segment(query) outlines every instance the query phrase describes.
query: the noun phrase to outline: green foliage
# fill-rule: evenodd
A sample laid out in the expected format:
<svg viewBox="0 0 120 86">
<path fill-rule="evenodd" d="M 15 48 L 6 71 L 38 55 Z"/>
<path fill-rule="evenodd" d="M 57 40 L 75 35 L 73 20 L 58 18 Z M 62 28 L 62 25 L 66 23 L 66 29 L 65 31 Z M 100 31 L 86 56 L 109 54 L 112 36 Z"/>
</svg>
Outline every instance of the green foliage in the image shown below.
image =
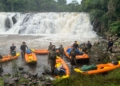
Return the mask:
<svg viewBox="0 0 120 86">
<path fill-rule="evenodd" d="M 100 18 L 104 13 L 104 11 L 98 9 L 94 9 L 90 11 L 90 18 L 92 22 L 95 18 L 96 18 L 100 20 Z"/>
<path fill-rule="evenodd" d="M 4 86 L 4 83 L 3 78 L 0 78 L 0 86 Z"/>
<path fill-rule="evenodd" d="M 117 21 L 110 24 L 110 29 L 112 33 L 120 33 L 120 21 Z"/>
</svg>

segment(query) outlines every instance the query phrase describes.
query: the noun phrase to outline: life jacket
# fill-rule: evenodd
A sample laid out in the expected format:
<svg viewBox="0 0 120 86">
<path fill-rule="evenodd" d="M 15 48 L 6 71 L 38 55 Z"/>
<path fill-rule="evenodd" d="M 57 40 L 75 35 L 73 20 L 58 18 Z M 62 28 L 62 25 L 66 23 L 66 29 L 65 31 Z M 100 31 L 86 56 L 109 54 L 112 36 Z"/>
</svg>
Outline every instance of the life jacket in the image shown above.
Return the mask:
<svg viewBox="0 0 120 86">
<path fill-rule="evenodd" d="M 62 54 L 64 50 L 61 46 L 59 49 L 60 54 L 61 52 Z"/>
<path fill-rule="evenodd" d="M 70 53 L 71 56 L 75 56 L 76 55 L 76 51 L 75 50 L 71 50 Z"/>
<path fill-rule="evenodd" d="M 51 60 L 56 59 L 56 55 L 57 55 L 56 51 L 50 51 L 50 59 L 53 59 Z"/>
<path fill-rule="evenodd" d="M 11 53 L 12 56 L 16 56 L 16 51 L 13 50 Z"/>
<path fill-rule="evenodd" d="M 31 52 L 30 48 L 29 50 L 28 48 L 26 51 L 27 54 L 30 54 Z"/>
</svg>

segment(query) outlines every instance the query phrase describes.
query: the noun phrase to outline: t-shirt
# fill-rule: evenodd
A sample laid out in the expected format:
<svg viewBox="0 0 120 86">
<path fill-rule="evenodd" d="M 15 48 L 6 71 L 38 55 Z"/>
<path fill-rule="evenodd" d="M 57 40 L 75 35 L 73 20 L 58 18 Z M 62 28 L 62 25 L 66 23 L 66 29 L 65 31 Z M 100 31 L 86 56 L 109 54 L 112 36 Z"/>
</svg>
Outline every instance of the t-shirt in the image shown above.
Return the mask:
<svg viewBox="0 0 120 86">
<path fill-rule="evenodd" d="M 11 46 L 10 48 L 11 52 L 15 50 L 16 46 Z"/>
<path fill-rule="evenodd" d="M 26 50 L 27 45 L 21 45 L 20 49 L 24 51 Z"/>
</svg>

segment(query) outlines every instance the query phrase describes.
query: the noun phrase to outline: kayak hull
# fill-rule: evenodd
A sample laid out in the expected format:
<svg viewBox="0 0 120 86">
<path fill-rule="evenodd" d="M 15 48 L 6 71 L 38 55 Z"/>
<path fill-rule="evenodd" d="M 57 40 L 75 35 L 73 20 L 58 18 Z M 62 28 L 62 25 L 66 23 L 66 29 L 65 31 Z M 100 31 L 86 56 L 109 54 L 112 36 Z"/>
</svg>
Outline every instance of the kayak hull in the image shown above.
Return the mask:
<svg viewBox="0 0 120 86">
<path fill-rule="evenodd" d="M 97 65 L 97 69 L 87 71 L 83 71 L 79 68 L 75 68 L 74 71 L 78 73 L 91 75 L 95 74 L 99 74 L 108 72 L 118 68 L 120 68 L 120 62 L 116 65 L 115 65 L 111 63 L 103 64 L 99 64 Z"/>
<path fill-rule="evenodd" d="M 25 59 L 26 63 L 36 63 L 37 62 L 37 58 L 35 54 L 36 53 L 31 53 L 29 54 L 25 53 Z"/>
<path fill-rule="evenodd" d="M 62 78 L 60 79 L 68 78 L 70 76 L 70 72 L 68 67 L 64 60 L 62 58 L 58 57 L 56 59 L 56 65 L 57 69 L 60 65 L 62 65 L 66 72 L 66 74 L 60 77 L 61 76 L 54 76 L 59 79 Z"/>
<path fill-rule="evenodd" d="M 0 61 L 0 62 L 4 62 L 16 59 L 20 56 L 20 53 L 16 53 L 16 56 L 9 55 L 3 56 L 3 57 Z"/>
<path fill-rule="evenodd" d="M 76 55 L 76 60 L 80 62 L 81 64 L 81 62 L 88 63 L 89 61 L 89 55 L 85 53 L 82 55 Z M 67 58 L 71 59 L 71 55 L 69 58 L 69 55 L 67 51 L 70 47 L 69 45 L 68 47 L 64 48 L 64 52 Z"/>
<path fill-rule="evenodd" d="M 33 52 L 37 54 L 44 55 L 48 54 L 48 50 L 46 49 L 41 49 L 37 50 L 33 50 Z"/>
</svg>

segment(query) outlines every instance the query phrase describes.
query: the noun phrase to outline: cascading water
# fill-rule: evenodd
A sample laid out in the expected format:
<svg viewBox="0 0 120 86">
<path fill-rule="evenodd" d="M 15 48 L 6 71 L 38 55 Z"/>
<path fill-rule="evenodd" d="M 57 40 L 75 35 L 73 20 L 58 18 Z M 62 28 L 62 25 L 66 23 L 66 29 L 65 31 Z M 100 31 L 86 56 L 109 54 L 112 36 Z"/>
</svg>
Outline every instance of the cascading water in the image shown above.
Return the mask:
<svg viewBox="0 0 120 86">
<path fill-rule="evenodd" d="M 9 50 L 12 43 L 14 43 L 16 47 L 16 51 L 19 52 L 20 52 L 20 46 L 24 40 L 29 48 L 40 49 L 44 49 L 48 48 L 49 44 L 49 42 L 51 42 L 57 46 L 57 47 L 62 44 L 64 47 L 69 46 L 76 40 L 81 43 L 82 42 L 87 42 L 88 40 L 92 42 L 98 40 L 98 36 L 96 34 L 93 30 L 89 20 L 89 15 L 86 13 L 66 13 L 68 12 L 60 13 L 53 13 L 55 12 L 47 13 L 6 13 L 2 12 L 1 14 L 0 12 L 0 53 L 7 55 L 9 54 Z M 27 71 L 31 71 L 41 73 L 42 69 L 43 70 L 42 66 L 47 66 L 48 68 L 47 60 L 47 56 L 37 56 L 38 60 L 37 67 L 35 68 L 34 66 L 34 70 L 27 66 L 24 62 L 25 61 L 20 59 L 22 58 L 18 58 L 17 63 L 18 66 L 26 67 L 24 69 Z M 6 72 L 11 71 L 12 63 L 7 64 L 9 65 L 3 65 L 4 67 L 4 72 Z"/>
<path fill-rule="evenodd" d="M 85 42 L 89 40 L 91 41 L 95 41 L 97 40 L 97 36 L 95 32 L 91 29 L 93 28 L 89 20 L 89 15 L 86 13 L 67 13 L 69 12 L 57 13 L 52 12 L 48 13 L 0 13 L 0 33 L 3 34 L 13 34 L 36 35 L 43 35 L 46 37 L 38 39 L 40 42 L 44 40 L 44 42 L 46 42 L 50 41 L 59 43 L 62 42 L 67 44 L 72 41 L 72 42 L 76 40 L 80 41 L 81 42 Z"/>
</svg>

